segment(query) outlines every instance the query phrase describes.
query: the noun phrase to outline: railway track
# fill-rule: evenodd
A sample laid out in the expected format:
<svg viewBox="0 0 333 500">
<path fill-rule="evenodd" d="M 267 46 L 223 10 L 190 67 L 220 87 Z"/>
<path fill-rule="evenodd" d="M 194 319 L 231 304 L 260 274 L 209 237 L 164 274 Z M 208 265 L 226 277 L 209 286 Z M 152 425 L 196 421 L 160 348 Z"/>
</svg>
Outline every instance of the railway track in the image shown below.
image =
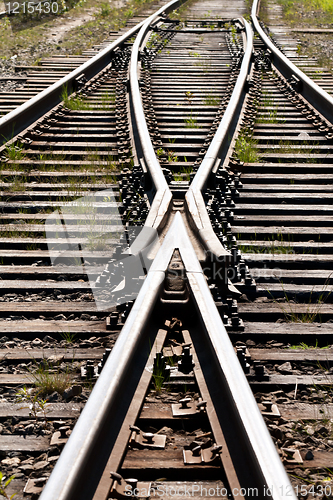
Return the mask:
<svg viewBox="0 0 333 500">
<path fill-rule="evenodd" d="M 185 10 L 178 0 L 159 6 L 160 10 L 84 60 L 69 61 L 71 73 L 54 71 L 52 85 L 0 118 L 0 132 L 11 139 L 0 148 L 2 161 L 1 238 L 1 371 L 2 395 L 0 447 L 4 475 L 16 475 L 6 490 L 20 498 L 60 499 L 150 497 L 179 498 L 183 496 L 267 498 L 330 497 L 333 486 L 331 440 L 331 349 L 318 349 L 329 345 L 332 314 L 331 197 L 332 98 L 298 69 L 281 54 L 256 20 L 257 2 L 252 6 L 252 22 L 260 37 L 253 39 L 251 25 L 240 16 L 246 12 L 242 2 L 219 6 L 210 1 L 193 4 Z M 283 52 L 296 55 L 291 45 Z"/>
</svg>

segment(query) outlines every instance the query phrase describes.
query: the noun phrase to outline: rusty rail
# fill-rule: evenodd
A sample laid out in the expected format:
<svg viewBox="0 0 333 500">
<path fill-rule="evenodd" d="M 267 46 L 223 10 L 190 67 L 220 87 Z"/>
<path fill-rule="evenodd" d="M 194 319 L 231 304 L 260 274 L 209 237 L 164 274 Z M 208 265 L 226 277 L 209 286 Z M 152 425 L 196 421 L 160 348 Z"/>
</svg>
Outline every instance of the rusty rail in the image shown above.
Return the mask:
<svg viewBox="0 0 333 500">
<path fill-rule="evenodd" d="M 112 62 L 112 55 L 115 49 L 120 46 L 127 40 L 137 33 L 145 22 L 145 20 L 132 28 L 112 43 L 89 60 L 49 87 L 1 118 L 0 119 L 0 135 L 3 139 L 1 143 L 5 142 L 13 138 L 48 112 L 62 101 L 61 95 L 65 87 L 67 89 L 68 95 L 74 91 L 75 85 L 75 81 L 83 75 L 89 80 L 99 73 L 103 69 Z"/>
<path fill-rule="evenodd" d="M 215 234 L 211 225 L 202 194 L 210 175 L 218 158 L 222 163 L 227 151 L 230 138 L 230 134 L 233 134 L 232 128 L 235 120 L 238 120 L 239 109 L 243 98 L 246 81 L 249 71 L 253 46 L 253 35 L 250 24 L 242 18 L 239 20 L 246 30 L 246 45 L 239 75 L 226 110 L 214 137 L 202 162 L 194 178 L 186 195 L 186 208 L 193 226 L 209 252 L 221 261 L 228 259 L 229 253 L 223 246 Z"/>
<path fill-rule="evenodd" d="M 293 497 L 289 480 L 274 446 L 226 331 L 209 289 L 180 213 L 176 213 L 162 245 L 158 252 L 115 346 L 111 353 L 73 432 L 41 496 L 41 500 L 83 500 L 92 498 L 133 397 L 149 355 L 142 350 L 143 343 L 148 338 L 149 322 L 163 283 L 168 265 L 175 249 L 179 250 L 185 268 L 192 300 L 203 325 L 205 346 L 212 356 L 212 364 L 218 376 L 214 383 L 226 394 L 223 411 L 228 413 L 235 441 L 234 445 L 248 465 L 247 477 L 253 479 L 253 487 L 258 488 L 258 498 L 270 498 L 276 500 Z M 135 80 L 137 68 L 139 47 L 149 25 L 147 20 L 133 48 L 136 53 L 132 59 L 131 72 L 131 82 L 132 96 L 139 133 L 143 143 L 144 160 L 149 168 L 158 193 L 164 194 L 157 197 L 149 219 L 152 226 L 158 227 L 166 214 L 171 200 L 169 190 L 152 147 L 144 118 L 138 84 Z M 228 114 L 218 130 L 218 135 L 197 175 L 192 191 L 194 198 L 200 195 L 204 185 L 223 143 L 227 138 L 228 124 L 232 117 L 243 89 L 252 49 L 252 37 L 246 23 L 249 40 L 244 64 Z M 153 22 L 160 13 L 177 5 L 179 0 L 174 0 L 149 19 Z M 230 484 L 238 484 L 243 468 L 235 466 L 237 479 L 228 478 Z M 218 421 L 222 419 L 221 408 L 217 405 L 216 413 Z M 218 253 L 225 252 L 219 243 Z M 202 207 L 198 205 L 198 215 Z M 136 403 L 140 407 L 141 401 Z"/>
<path fill-rule="evenodd" d="M 296 82 L 299 80 L 297 92 L 299 93 L 323 115 L 327 120 L 333 124 L 333 97 L 331 96 L 289 60 L 276 46 L 263 30 L 258 20 L 258 15 L 260 4 L 260 0 L 254 0 L 252 5 L 251 16 L 253 24 L 261 39 L 271 52 L 272 61 L 276 67 L 286 79 L 296 77 Z"/>
</svg>

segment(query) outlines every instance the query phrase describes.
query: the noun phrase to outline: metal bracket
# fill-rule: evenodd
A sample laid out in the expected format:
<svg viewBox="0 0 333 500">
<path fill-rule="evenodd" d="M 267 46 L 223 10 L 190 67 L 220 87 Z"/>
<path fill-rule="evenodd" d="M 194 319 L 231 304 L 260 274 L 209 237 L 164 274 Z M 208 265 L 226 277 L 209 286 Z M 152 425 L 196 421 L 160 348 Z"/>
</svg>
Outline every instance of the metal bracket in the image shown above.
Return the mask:
<svg viewBox="0 0 333 500">
<path fill-rule="evenodd" d="M 277 405 L 272 403 L 271 401 L 263 401 L 262 403 L 258 403 L 258 406 L 263 416 L 272 417 L 280 417 L 281 415 Z"/>
<path fill-rule="evenodd" d="M 282 461 L 283 463 L 287 465 L 299 464 L 303 464 L 303 460 L 302 458 L 299 450 L 290 448 L 281 448 L 282 456 L 281 455 Z"/>
<path fill-rule="evenodd" d="M 242 367 L 245 374 L 249 374 L 250 372 L 250 364 L 251 358 L 245 345 L 240 347 L 237 347 L 236 350 L 237 357 Z"/>
<path fill-rule="evenodd" d="M 81 366 L 81 379 L 89 379 L 89 380 L 98 378 L 99 374 L 98 366 L 94 366 L 94 362 L 91 360 L 87 360 L 86 364 L 85 366 Z"/>
<path fill-rule="evenodd" d="M 39 477 L 41 478 L 28 479 L 28 480 L 24 488 L 23 493 L 25 495 L 32 494 L 39 495 L 42 491 L 48 479 L 48 477 Z"/>
<path fill-rule="evenodd" d="M 302 83 L 299 78 L 292 74 L 292 75 L 289 80 L 287 80 L 290 85 L 294 91 L 299 92 L 302 88 Z"/>
<path fill-rule="evenodd" d="M 176 403 L 171 405 L 172 409 L 172 413 L 174 417 L 179 417 L 193 415 L 197 415 L 204 411 L 206 407 L 207 403 L 206 401 L 198 401 L 200 402 L 193 401 L 189 398 L 185 398 Z"/>
<path fill-rule="evenodd" d="M 110 475 L 113 480 L 114 480 L 111 489 L 110 494 L 110 498 L 115 499 L 122 499 L 130 497 L 135 498 L 140 498 L 144 499 L 150 497 L 151 486 L 151 482 L 140 482 L 136 479 L 132 478 L 127 479 L 123 479 L 121 475 L 115 472 L 111 472 Z"/>
<path fill-rule="evenodd" d="M 182 347 L 182 352 L 180 361 L 178 361 L 178 371 L 182 372 L 183 373 L 188 374 L 193 371 L 194 364 L 190 350 L 190 348 L 191 344 L 183 344 Z"/>
<path fill-rule="evenodd" d="M 169 341 L 173 343 L 173 345 L 163 348 L 163 355 L 166 357 L 171 357 L 175 356 L 178 357 L 182 356 L 183 348 L 187 347 L 191 347 L 191 343 L 184 343 L 180 344 L 174 340 Z"/>
<path fill-rule="evenodd" d="M 143 449 L 143 448 L 150 449 L 164 449 L 166 444 L 166 435 L 155 434 L 147 432 L 147 433 L 142 432 L 137 426 L 130 426 L 130 430 L 132 431 L 129 442 L 129 444 L 131 447 Z"/>
<path fill-rule="evenodd" d="M 50 446 L 57 445 L 61 445 L 65 444 L 68 440 L 68 438 L 67 431 L 71 430 L 69 426 L 62 426 L 64 427 L 60 427 L 58 431 L 54 432 L 51 438 L 50 445 Z"/>
<path fill-rule="evenodd" d="M 254 362 L 253 360 L 253 368 L 251 368 L 249 374 L 246 375 L 248 380 L 254 381 L 258 380 L 262 381 L 267 380 L 271 379 L 270 378 L 269 374 L 266 368 L 259 360 L 255 360 Z"/>
<path fill-rule="evenodd" d="M 214 444 L 214 445 L 208 448 L 204 448 L 199 444 L 191 449 L 183 449 L 183 457 L 185 465 L 194 464 L 205 464 L 214 462 L 220 460 L 220 453 L 222 449 L 222 445 L 218 445 Z"/>
</svg>

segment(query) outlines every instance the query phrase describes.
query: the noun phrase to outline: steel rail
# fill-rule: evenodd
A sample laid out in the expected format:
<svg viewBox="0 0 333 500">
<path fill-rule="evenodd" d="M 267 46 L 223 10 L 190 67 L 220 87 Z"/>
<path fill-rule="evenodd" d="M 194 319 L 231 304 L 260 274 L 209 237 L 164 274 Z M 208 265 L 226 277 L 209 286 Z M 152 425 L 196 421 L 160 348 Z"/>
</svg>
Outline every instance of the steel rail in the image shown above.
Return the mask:
<svg viewBox="0 0 333 500">
<path fill-rule="evenodd" d="M 217 387 L 222 383 L 227 396 L 233 422 L 239 431 L 241 452 L 246 453 L 250 470 L 256 484 L 261 486 L 257 498 L 268 498 L 276 500 L 295 498 L 289 481 L 238 360 L 210 292 L 202 269 L 196 255 L 180 213 L 176 213 L 170 227 L 149 271 L 128 318 L 76 425 L 41 495 L 41 500 L 87 500 L 92 498 L 112 447 L 116 441 L 123 417 L 129 407 L 131 400 L 140 377 L 136 365 L 144 366 L 150 354 L 142 349 L 149 336 L 149 321 L 161 291 L 168 266 L 175 249 L 179 249 L 187 275 L 192 298 L 195 304 L 206 333 L 205 341 L 213 355 L 213 362 L 220 377 L 215 382 Z M 153 149 L 144 127 L 142 128 L 147 143 L 143 146 L 144 158 L 152 172 L 152 177 L 157 189 L 169 190 L 161 176 L 162 171 L 155 155 L 151 156 Z M 159 226 L 166 212 L 166 205 L 162 205 L 162 211 L 157 211 L 152 222 L 155 227 Z M 138 63 L 134 56 L 131 72 Z M 163 201 L 163 197 L 157 199 L 155 205 Z M 141 43 L 138 39 L 136 52 Z M 173 0 L 172 5 L 176 5 L 178 1 Z M 140 119 L 140 112 L 135 119 Z"/>
<path fill-rule="evenodd" d="M 63 89 L 67 87 L 68 93 L 71 93 L 75 79 L 83 75 L 89 80 L 99 73 L 103 69 L 112 61 L 112 55 L 115 49 L 123 44 L 123 43 L 137 33 L 145 22 L 145 20 L 132 28 L 94 56 L 88 61 L 84 63 L 64 77 L 24 103 L 14 110 L 0 118 L 0 137 L 7 138 L 5 142 L 17 135 L 62 101 L 61 96 Z"/>
<path fill-rule="evenodd" d="M 168 12 L 182 4 L 184 0 L 173 0 L 152 15 L 146 20 L 137 36 L 132 49 L 129 74 L 131 93 L 131 100 L 134 112 L 132 118 L 135 123 L 139 138 L 139 144 L 138 153 L 145 162 L 151 176 L 156 192 L 145 225 L 157 229 L 162 227 L 165 221 L 170 205 L 172 198 L 172 194 L 163 173 L 156 155 L 150 138 L 147 124 L 143 109 L 143 105 L 139 85 L 139 58 L 140 48 L 151 24 L 164 12 Z"/>
<path fill-rule="evenodd" d="M 165 258 L 163 254 L 165 247 L 161 247 L 154 263 L 154 268 L 150 269 L 133 307 L 113 349 L 64 449 L 41 495 L 40 500 L 90 500 L 93 496 L 105 467 L 110 453 L 115 442 L 126 411 L 119 412 L 119 408 L 129 407 L 133 394 L 131 390 L 139 380 L 131 378 L 137 352 L 142 352 L 141 342 L 165 277 L 164 272 L 155 269 L 164 267 Z M 161 258 L 163 263 L 159 265 Z"/>
<path fill-rule="evenodd" d="M 333 124 L 333 98 L 295 65 L 276 47 L 260 26 L 257 16 L 260 4 L 260 0 L 254 0 L 252 5 L 251 14 L 251 18 L 254 26 L 260 37 L 266 46 L 268 47 L 272 54 L 272 61 L 275 66 L 286 79 L 290 79 L 293 75 L 297 77 L 301 83 L 301 88 L 297 91 L 313 106 L 330 122 Z"/>
<path fill-rule="evenodd" d="M 172 255 L 170 248 L 166 265 L 159 265 L 161 257 L 168 254 L 160 249 L 137 297 L 133 308 L 112 351 L 110 360 L 105 366 L 67 444 L 64 449 L 40 498 L 46 500 L 83 500 L 92 498 L 107 461 L 112 445 L 116 440 L 126 409 L 120 417 L 114 409 L 123 403 L 124 393 L 130 395 L 127 385 L 128 373 L 132 367 L 134 358 L 165 277 L 164 272 L 155 271 L 157 266 L 166 269 Z M 135 110 L 135 119 L 143 153 L 157 191 L 150 211 L 145 226 L 158 227 L 168 211 L 172 196 L 154 152 L 150 139 L 142 107 L 142 102 L 139 90 L 137 71 L 139 49 L 144 36 L 152 22 L 164 12 L 168 12 L 182 3 L 182 0 L 173 0 L 142 22 L 116 42 L 126 39 L 142 27 L 134 45 L 130 69 L 132 93 L 131 102 Z M 103 455 L 100 449 L 106 442 L 106 434 L 108 446 Z M 130 387 L 134 387 L 137 380 L 133 380 Z M 137 241 L 130 248 L 134 251 Z M 74 72 L 77 77 L 79 68 Z M 133 79 L 138 83 L 133 85 Z"/>
<path fill-rule="evenodd" d="M 235 434 L 239 437 L 239 442 L 232 444 L 231 455 L 234 447 L 240 446 L 242 450 L 246 455 L 246 466 L 250 469 L 254 484 L 247 487 L 258 487 L 258 498 L 269 498 L 276 500 L 288 499 L 292 500 L 296 499 L 289 479 L 255 400 L 253 394 L 236 355 L 228 334 L 223 323 L 208 286 L 206 278 L 203 273 L 186 272 L 192 294 L 206 330 L 208 348 L 213 355 L 211 362 L 216 364 L 220 373 L 220 378 L 216 380 L 217 387 L 225 386 L 230 396 L 230 402 L 223 401 L 221 410 L 227 411 L 232 413 L 231 419 L 234 423 L 236 430 Z M 267 486 L 271 491 L 271 496 L 267 491 Z"/>
<path fill-rule="evenodd" d="M 241 17 L 240 22 L 245 26 L 246 34 L 246 46 L 239 74 L 228 105 L 214 137 L 192 182 L 188 191 L 185 196 L 186 204 L 186 208 L 193 226 L 209 252 L 214 255 L 221 261 L 228 258 L 230 254 L 223 246 L 217 237 L 213 229 L 208 215 L 203 197 L 202 192 L 206 185 L 210 174 L 217 160 L 228 146 L 230 133 L 232 127 L 240 106 L 240 101 L 242 96 L 249 71 L 253 46 L 253 33 L 249 23 Z"/>
<path fill-rule="evenodd" d="M 116 439 L 119 427 L 119 416 L 117 409 L 124 406 L 129 407 L 133 395 L 128 384 L 129 373 L 135 370 L 136 358 L 143 339 L 147 336 L 147 327 L 164 280 L 166 271 L 175 248 L 179 251 L 184 264 L 192 296 L 206 333 L 204 342 L 213 354 L 212 361 L 220 376 L 215 382 L 215 388 L 220 387 L 229 398 L 223 402 L 223 409 L 228 411 L 228 417 L 233 423 L 233 436 L 239 436 L 239 442 L 234 444 L 235 449 L 240 447 L 242 454 L 246 454 L 246 461 L 254 482 L 248 487 L 257 488 L 259 498 L 268 498 L 276 500 L 295 498 L 291 493 L 292 489 L 288 478 L 257 405 L 210 292 L 206 279 L 186 230 L 181 214 L 177 212 L 125 324 L 82 413 L 41 495 L 40 500 L 84 500 L 92 498 L 93 490 L 104 468 L 106 448 L 110 451 Z"/>
</svg>

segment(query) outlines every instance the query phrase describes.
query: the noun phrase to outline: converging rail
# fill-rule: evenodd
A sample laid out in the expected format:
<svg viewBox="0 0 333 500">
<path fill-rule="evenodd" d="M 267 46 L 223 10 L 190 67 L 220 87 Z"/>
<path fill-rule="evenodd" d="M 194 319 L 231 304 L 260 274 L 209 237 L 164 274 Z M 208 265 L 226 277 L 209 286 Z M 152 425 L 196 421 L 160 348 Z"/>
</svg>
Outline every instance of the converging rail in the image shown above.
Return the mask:
<svg viewBox="0 0 333 500">
<path fill-rule="evenodd" d="M 271 53 L 272 61 L 277 69 L 281 72 L 286 79 L 290 79 L 292 86 L 327 119 L 332 123 L 333 109 L 333 98 L 302 71 L 293 64 L 274 44 L 263 30 L 258 20 L 257 15 L 260 4 L 260 0 L 254 0 L 251 12 L 251 18 L 255 29 L 264 43 Z"/>
<path fill-rule="evenodd" d="M 180 214 L 176 211 L 174 218 L 117 342 L 106 364 L 90 398 L 44 490 L 41 499 L 91 498 L 103 470 L 107 466 L 94 498 L 107 498 L 113 482 L 109 478 L 110 470 L 118 470 L 130 433 L 129 426 L 135 425 L 145 394 L 139 382 L 145 367 L 152 360 L 138 355 L 153 329 L 152 316 L 174 252 L 178 250 L 184 269 L 184 278 L 188 280 L 192 303 L 203 322 L 204 328 L 196 342 L 192 335 L 191 340 L 205 378 L 205 363 L 199 359 L 206 353 L 211 352 L 216 363 L 214 371 L 219 378 L 215 388 L 208 386 L 208 393 L 211 400 L 207 405 L 207 414 L 214 415 L 213 432 L 230 488 L 236 498 L 242 492 L 254 488 L 260 498 L 272 497 L 283 498 L 289 482 L 282 464 L 276 452 L 210 293 Z M 249 25 L 243 20 L 246 30 L 246 49 L 240 73 L 223 119 L 190 188 L 190 196 L 198 208 L 194 210 L 193 205 L 189 210 L 196 225 L 196 229 L 209 252 L 219 258 L 225 258 L 228 254 L 215 236 L 205 214 L 204 204 L 201 192 L 225 144 L 242 95 L 248 71 L 252 49 L 252 35 Z M 156 194 L 146 224 L 158 228 L 166 223 L 165 218 L 170 206 L 172 196 L 161 170 L 150 139 L 143 111 L 137 76 L 138 56 L 142 41 L 151 25 L 165 9 L 163 8 L 143 25 L 134 43 L 130 69 L 131 96 L 143 159 L 147 165 L 156 189 Z M 135 397 L 135 405 L 131 402 L 137 386 L 142 398 Z M 168 3 L 167 11 L 176 6 L 177 2 Z M 198 214 L 207 223 L 198 222 Z M 157 342 L 157 337 L 150 337 L 150 342 Z M 218 401 L 223 393 L 223 407 Z"/>
<path fill-rule="evenodd" d="M 316 296 L 331 303 L 331 256 L 326 269 L 323 255 L 301 253 L 317 244 L 331 251 L 331 184 L 332 98 L 286 58 L 265 33 L 257 18 L 259 2 L 254 0 L 251 20 L 261 39 L 255 41 L 251 25 L 241 16 L 198 19 L 196 6 L 182 22 L 179 11 L 185 1 L 172 0 L 62 79 L 0 119 L 0 133 L 11 138 L 0 149 L 2 157 L 1 286 L 5 293 L 18 293 L 18 301 L 0 303 L 1 309 L 23 315 L 1 327 L 27 331 L 32 335 L 56 335 L 69 324 L 73 332 L 85 335 L 110 333 L 112 345 L 97 368 L 91 362 L 80 368 L 82 379 L 97 381 L 68 440 L 59 429 L 58 445 L 67 442 L 41 494 L 40 500 L 107 500 L 115 498 L 180 498 L 187 495 L 220 498 L 291 499 L 297 495 L 287 473 L 304 463 L 311 468 L 312 452 L 298 454 L 274 422 L 287 420 L 272 399 L 252 394 L 288 387 L 296 399 L 298 386 L 307 387 L 310 381 L 293 377 L 291 365 L 275 371 L 261 361 L 275 359 L 276 353 L 252 349 L 254 343 L 272 335 L 283 342 L 316 331 L 316 324 L 274 322 L 282 316 L 275 299 Z M 43 294 L 47 315 L 64 312 L 50 321 L 33 315 L 41 312 L 38 294 Z M 266 313 L 264 306 L 273 310 L 273 319 L 265 322 L 255 317 Z M 318 241 L 309 240 L 312 223 L 318 221 Z M 314 454 L 314 467 L 332 458 Z M 304 262 L 320 267 L 316 272 L 301 269 Z M 296 303 L 296 318 L 303 314 L 306 304 Z M 282 292 L 276 277 L 276 264 L 281 272 Z M 325 385 L 328 379 L 318 376 L 314 383 Z M 31 294 L 37 302 L 23 302 Z M 322 338 L 329 333 L 319 325 Z"/>
</svg>

